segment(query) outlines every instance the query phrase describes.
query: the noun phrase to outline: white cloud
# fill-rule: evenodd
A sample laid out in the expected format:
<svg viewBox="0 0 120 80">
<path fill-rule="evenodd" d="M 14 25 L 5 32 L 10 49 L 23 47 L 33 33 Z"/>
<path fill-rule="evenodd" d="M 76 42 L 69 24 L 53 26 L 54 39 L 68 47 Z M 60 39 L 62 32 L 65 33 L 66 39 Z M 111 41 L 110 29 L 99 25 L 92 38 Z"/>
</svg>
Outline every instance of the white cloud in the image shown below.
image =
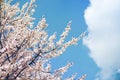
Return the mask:
<svg viewBox="0 0 120 80">
<path fill-rule="evenodd" d="M 96 63 L 101 70 L 101 72 L 97 75 L 100 76 L 95 79 L 98 80 L 115 80 L 112 77 L 113 74 L 114 76 L 114 70 L 120 68 L 120 35 L 120 0 L 90 0 L 90 6 L 86 9 L 85 13 L 84 17 L 85 15 L 86 24 L 88 25 L 88 29 L 89 33 L 87 37 L 84 38 L 84 44 L 88 47 L 90 51 L 90 55 Z"/>
</svg>

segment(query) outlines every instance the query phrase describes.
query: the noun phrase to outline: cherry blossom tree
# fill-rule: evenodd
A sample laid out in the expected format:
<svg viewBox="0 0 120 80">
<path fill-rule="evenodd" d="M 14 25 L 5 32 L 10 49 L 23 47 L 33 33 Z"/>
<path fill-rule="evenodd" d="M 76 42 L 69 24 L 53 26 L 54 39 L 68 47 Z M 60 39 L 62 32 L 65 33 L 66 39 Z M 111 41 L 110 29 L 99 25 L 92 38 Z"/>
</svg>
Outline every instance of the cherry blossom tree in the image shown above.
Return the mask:
<svg viewBox="0 0 120 80">
<path fill-rule="evenodd" d="M 11 5 L 11 0 L 2 1 L 2 0 L 0 2 L 1 7 L 0 5 L 0 80 L 61 80 L 64 78 L 62 77 L 67 70 L 68 68 L 72 66 L 72 63 L 69 63 L 65 66 L 60 68 L 53 71 L 51 71 L 51 64 L 48 62 L 53 58 L 59 56 L 70 46 L 75 44 L 86 34 L 84 33 L 83 33 L 79 36 L 76 38 L 74 37 L 70 40 L 66 42 L 65 39 L 69 32 L 71 28 L 71 22 L 68 23 L 67 26 L 63 32 L 60 36 L 60 38 L 57 42 L 56 39 L 56 33 L 52 33 L 54 34 L 50 36 L 48 36 L 46 29 L 48 25 L 47 25 L 45 17 L 42 17 L 41 19 L 36 26 L 34 26 L 34 22 L 35 18 L 32 17 L 33 14 L 35 10 L 34 11 L 35 3 L 34 5 L 35 0 L 31 0 L 28 4 L 28 2 L 23 5 L 21 9 L 20 10 L 19 3 L 16 3 Z M 70 77 L 69 77 L 64 80 L 74 80 L 76 75 L 77 74 L 75 74 Z M 85 76 L 86 75 L 84 75 L 80 77 L 79 80 L 84 80 Z"/>
</svg>

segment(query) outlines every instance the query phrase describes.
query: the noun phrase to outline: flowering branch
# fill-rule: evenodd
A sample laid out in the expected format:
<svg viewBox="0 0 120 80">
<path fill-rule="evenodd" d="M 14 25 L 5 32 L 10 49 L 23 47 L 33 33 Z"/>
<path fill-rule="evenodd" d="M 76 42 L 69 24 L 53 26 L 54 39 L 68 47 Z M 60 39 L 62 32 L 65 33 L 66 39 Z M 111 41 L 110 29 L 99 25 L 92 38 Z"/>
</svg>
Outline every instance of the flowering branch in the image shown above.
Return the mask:
<svg viewBox="0 0 120 80">
<path fill-rule="evenodd" d="M 67 42 L 65 42 L 65 38 L 66 38 L 68 34 L 71 29 L 71 20 L 67 25 L 67 26 L 61 35 L 59 40 L 56 43 L 55 41 L 56 37 L 56 33 L 50 36 L 48 36 L 46 29 L 48 25 L 46 22 L 46 21 L 45 17 L 42 17 L 42 18 L 37 25 L 38 26 L 34 26 L 34 22 L 35 18 L 32 17 L 33 14 L 35 10 L 34 11 L 35 3 L 34 5 L 35 0 L 31 0 L 29 4 L 28 2 L 23 5 L 21 9 L 19 7 L 19 3 L 18 3 L 11 5 L 11 0 L 9 0 L 5 2 L 0 0 L 0 45 L 0 79 L 3 80 L 62 80 L 64 74 L 68 69 L 68 68 L 72 66 L 72 63 L 68 63 L 67 65 L 52 72 L 51 71 L 51 65 L 49 62 L 49 60 L 53 58 L 61 55 L 68 47 L 77 43 L 85 34 L 86 33 L 81 34 L 79 37 L 73 38 Z M 67 80 L 74 80 L 76 74 L 66 79 Z M 78 80 L 84 80 L 85 76 L 84 75 Z"/>
</svg>

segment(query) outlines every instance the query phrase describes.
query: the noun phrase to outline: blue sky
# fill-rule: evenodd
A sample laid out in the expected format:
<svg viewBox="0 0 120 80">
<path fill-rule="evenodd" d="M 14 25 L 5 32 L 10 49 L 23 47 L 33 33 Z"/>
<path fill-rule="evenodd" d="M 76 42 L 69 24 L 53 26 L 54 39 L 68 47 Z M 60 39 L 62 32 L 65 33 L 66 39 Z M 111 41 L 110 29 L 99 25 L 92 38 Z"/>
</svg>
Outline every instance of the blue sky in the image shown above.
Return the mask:
<svg viewBox="0 0 120 80">
<path fill-rule="evenodd" d="M 88 31 L 88 35 L 84 37 L 84 39 L 78 42 L 78 45 L 72 46 L 67 49 L 64 53 L 64 54 L 58 57 L 51 60 L 52 68 L 52 70 L 56 69 L 63 66 L 67 64 L 67 62 L 74 62 L 74 64 L 68 71 L 63 78 L 68 77 L 77 72 L 78 74 L 77 78 L 83 74 L 87 74 L 86 80 L 119 80 L 120 78 L 120 64 L 119 60 L 120 56 L 120 48 L 119 50 L 120 44 L 120 35 L 119 37 L 120 31 L 120 27 L 119 29 L 120 21 L 120 10 L 119 6 L 120 4 L 120 0 L 36 0 L 37 7 L 35 9 L 35 14 L 32 16 L 36 18 L 35 25 L 40 20 L 43 15 L 46 17 L 47 22 L 49 26 L 48 26 L 47 30 L 50 36 L 53 32 L 57 32 L 57 36 L 59 39 L 60 35 L 63 31 L 69 21 L 72 20 L 72 29 L 69 34 L 69 35 L 65 41 L 70 40 L 72 36 L 76 37 L 80 34 L 85 31 Z M 21 5 L 30 0 L 13 0 L 13 3 L 18 2 L 20 2 Z"/>
<path fill-rule="evenodd" d="M 66 26 L 69 21 L 72 20 L 72 29 L 69 34 L 69 35 L 66 40 L 66 41 L 70 39 L 71 39 L 72 36 L 76 36 L 76 37 L 87 29 L 87 26 L 84 19 L 84 11 L 89 4 L 89 1 L 87 0 L 75 0 L 77 1 L 71 0 L 36 0 L 37 6 L 36 11 L 34 15 L 35 17 L 39 19 L 43 15 L 45 15 L 47 22 L 49 25 L 47 29 L 50 35 L 51 34 L 57 31 L 57 35 L 59 39 L 59 36 L 62 32 Z M 79 76 L 83 74 L 87 74 L 87 76 L 86 80 L 93 80 L 98 69 L 93 61 L 88 55 L 88 50 L 82 43 L 82 41 L 79 41 L 79 45 L 75 46 L 72 46 L 68 48 L 64 54 L 59 57 L 55 58 L 56 59 L 51 60 L 52 66 L 53 64 L 52 68 L 55 69 L 60 67 L 66 65 L 68 61 L 70 62 L 74 62 L 74 64 L 68 71 L 65 75 L 64 77 L 68 77 L 77 72 Z"/>
<path fill-rule="evenodd" d="M 37 7 L 35 8 L 35 12 L 33 16 L 34 17 L 36 18 L 35 25 L 40 20 L 43 15 L 45 16 L 48 24 L 49 25 L 47 29 L 48 33 L 51 34 L 55 32 L 57 32 L 57 36 L 58 38 L 61 36 L 58 36 L 62 33 L 68 22 L 72 20 L 72 27 L 71 25 L 72 30 L 70 31 L 69 35 L 66 40 L 66 41 L 71 39 L 74 35 L 76 37 L 78 36 L 83 32 L 87 30 L 87 26 L 84 19 L 84 12 L 87 7 L 89 4 L 89 0 L 36 0 Z M 83 45 L 82 40 L 78 42 L 78 45 L 72 46 L 69 47 L 64 53 L 64 54 L 58 57 L 51 60 L 52 68 L 53 70 L 61 67 L 66 65 L 68 62 L 72 62 L 75 64 L 65 73 L 64 78 L 66 77 L 70 77 L 72 74 L 77 73 L 78 73 L 77 78 L 84 74 L 87 74 L 86 80 L 92 80 L 94 79 L 96 74 L 99 69 L 98 68 L 91 58 L 90 58 L 88 54 L 89 50 Z M 28 0 L 23 0 L 19 1 L 17 0 L 13 0 L 13 3 L 18 2 L 20 2 L 20 4 L 24 4 L 26 1 L 30 1 Z"/>
</svg>

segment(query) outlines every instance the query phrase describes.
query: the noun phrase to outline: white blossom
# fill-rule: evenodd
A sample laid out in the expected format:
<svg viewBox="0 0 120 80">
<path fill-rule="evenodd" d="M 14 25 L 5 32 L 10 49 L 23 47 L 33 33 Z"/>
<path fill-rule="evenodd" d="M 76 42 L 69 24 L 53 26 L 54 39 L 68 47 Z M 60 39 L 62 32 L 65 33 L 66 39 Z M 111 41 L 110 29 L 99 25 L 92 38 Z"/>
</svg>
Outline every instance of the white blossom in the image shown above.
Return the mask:
<svg viewBox="0 0 120 80">
<path fill-rule="evenodd" d="M 65 66 L 60 68 L 53 71 L 51 69 L 51 63 L 49 63 L 49 60 L 55 57 L 62 55 L 65 50 L 70 46 L 76 44 L 85 34 L 85 33 L 76 38 L 73 37 L 72 39 L 66 42 L 65 43 L 65 38 L 66 38 L 68 34 L 71 29 L 71 22 L 68 23 L 67 26 L 61 35 L 59 40 L 57 42 L 56 39 L 56 33 L 55 33 L 52 35 L 48 36 L 48 31 L 47 33 L 46 29 L 48 25 L 46 21 L 45 17 L 42 17 L 37 26 L 34 25 L 34 21 L 32 21 L 36 19 L 32 17 L 32 16 L 35 10 L 34 11 L 35 4 L 35 0 L 31 0 L 29 4 L 28 2 L 23 5 L 21 9 L 19 7 L 19 3 L 13 4 L 11 6 L 11 1 L 13 0 L 4 1 L 6 2 L 2 2 L 1 9 L 1 14 L 0 19 L 1 17 L 0 36 L 0 80 L 63 80 L 63 77 L 62 77 L 64 74 L 72 65 L 73 64 L 69 63 Z M 70 78 L 65 80 L 74 80 L 72 79 L 76 76 L 74 75 Z M 83 75 L 80 80 L 84 80 L 85 76 Z"/>
</svg>

